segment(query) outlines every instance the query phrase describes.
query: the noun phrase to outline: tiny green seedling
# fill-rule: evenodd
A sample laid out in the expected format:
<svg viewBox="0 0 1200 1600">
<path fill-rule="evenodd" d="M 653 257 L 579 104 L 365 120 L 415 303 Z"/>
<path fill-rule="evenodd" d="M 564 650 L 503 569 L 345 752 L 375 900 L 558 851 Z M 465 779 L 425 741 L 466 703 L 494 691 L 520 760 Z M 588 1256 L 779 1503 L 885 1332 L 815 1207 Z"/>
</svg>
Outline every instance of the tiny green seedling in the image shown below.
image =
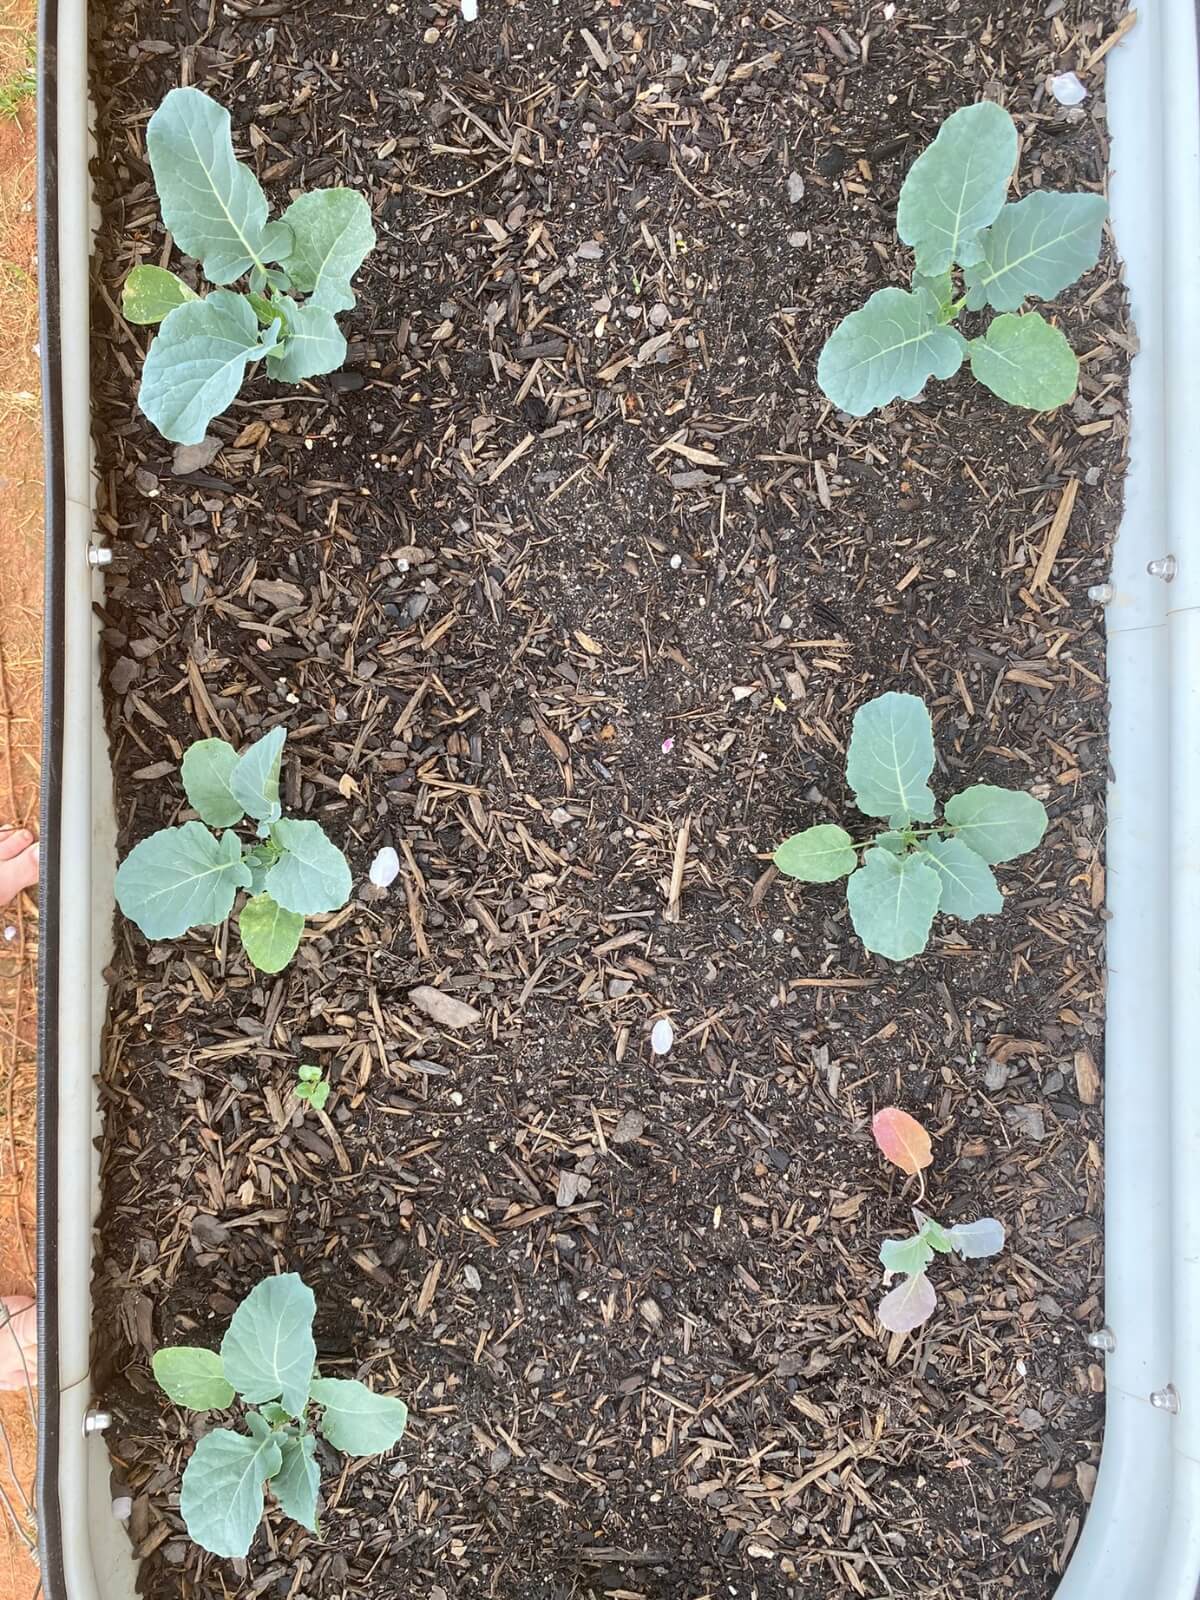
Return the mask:
<svg viewBox="0 0 1200 1600">
<path fill-rule="evenodd" d="M 886 1286 L 895 1275 L 903 1279 L 883 1297 L 877 1310 L 881 1324 L 892 1333 L 907 1333 L 926 1321 L 936 1308 L 937 1296 L 925 1270 L 935 1253 L 956 1253 L 966 1260 L 994 1256 L 1002 1250 L 1006 1239 L 1003 1225 L 994 1218 L 985 1218 L 946 1229 L 916 1207 L 912 1209 L 918 1232 L 904 1240 L 886 1239 L 879 1252 Z M 917 1177 L 924 1198 L 923 1169 L 933 1160 L 930 1136 L 917 1120 L 894 1106 L 877 1112 L 872 1121 L 873 1138 L 884 1156 L 908 1175 Z"/>
<path fill-rule="evenodd" d="M 356 305 L 350 281 L 376 242 L 369 206 L 362 196 L 346 188 L 319 189 L 295 198 L 279 219 L 268 220 L 268 203 L 251 168 L 235 159 L 229 112 L 197 88 L 171 89 L 147 124 L 147 149 L 165 225 L 179 248 L 197 259 L 210 282 L 224 286 L 248 275 L 248 294 L 218 288 L 202 298 L 170 270 L 148 264 L 134 268 L 123 287 L 122 308 L 131 323 L 162 326 L 146 356 L 138 405 L 165 439 L 184 444 L 200 443 L 211 420 L 234 400 L 249 365 L 265 359 L 269 376 L 290 383 L 336 370 L 345 360 L 346 342 L 334 315 Z"/>
<path fill-rule="evenodd" d="M 309 1104 L 313 1110 L 319 1112 L 323 1110 L 328 1100 L 331 1088 L 329 1081 L 324 1077 L 319 1066 L 304 1064 L 299 1067 L 294 1091 L 297 1099 Z"/>
<path fill-rule="evenodd" d="M 1006 402 L 1035 410 L 1050 410 L 1072 399 L 1078 383 L 1078 361 L 1063 332 L 1036 312 L 1015 315 L 1028 296 L 1049 300 L 1097 263 L 1106 203 L 1101 195 L 1034 190 L 1017 203 L 1004 203 L 1019 149 L 1016 128 L 1009 114 L 997 104 L 983 102 L 954 111 L 910 170 L 901 189 L 897 219 L 899 237 L 916 251 L 912 290 L 884 287 L 838 325 L 820 353 L 817 377 L 821 389 L 837 407 L 861 417 L 897 399 L 917 397 L 930 378 L 950 378 L 967 359 L 976 378 Z M 967 339 L 952 323 L 962 310 L 978 311 L 987 306 L 999 312 L 981 337 Z M 955 267 L 962 269 L 962 286 L 955 286 Z"/>
<path fill-rule="evenodd" d="M 260 1282 L 235 1310 L 219 1351 L 178 1345 L 157 1350 L 151 1361 L 156 1380 L 172 1401 L 192 1411 L 227 1410 L 239 1396 L 246 1405 L 246 1433 L 217 1427 L 198 1440 L 183 1475 L 179 1507 L 191 1539 L 213 1555 L 245 1558 L 264 1511 L 264 1483 L 268 1483 L 281 1510 L 317 1534 L 319 1477 L 310 1405 L 322 1408 L 315 1427 L 332 1446 L 350 1455 L 376 1455 L 392 1449 L 405 1431 L 408 1407 L 398 1398 L 376 1394 L 359 1381 L 319 1377 L 312 1328 L 316 1305 L 312 1291 L 297 1274 L 284 1274 Z"/>
<path fill-rule="evenodd" d="M 237 917 L 241 939 L 249 960 L 259 971 L 278 973 L 295 954 L 306 917 L 333 911 L 344 905 L 351 892 L 351 874 L 345 858 L 317 822 L 282 817 L 279 789 L 280 761 L 287 732 L 278 726 L 239 755 L 225 740 L 210 738 L 192 744 L 183 758 L 181 774 L 188 801 L 203 820 L 160 830 L 136 845 L 119 867 L 114 885 L 120 910 L 150 939 L 176 938 L 195 927 L 220 924 L 230 915 L 240 888 L 250 892 Z M 245 846 L 232 830 L 247 815 L 257 822 L 257 841 Z M 231 830 L 217 835 L 210 828 Z"/>
<path fill-rule="evenodd" d="M 927 783 L 935 760 L 932 724 L 927 708 L 917 696 L 892 691 L 864 705 L 855 713 L 847 759 L 847 778 L 860 812 L 888 820 L 888 828 L 857 844 L 838 824 L 818 824 L 790 837 L 777 848 L 772 859 L 780 872 L 805 882 L 826 883 L 848 876 L 847 895 L 851 921 L 865 948 L 893 960 L 905 960 L 924 951 L 936 911 L 967 920 L 1000 912 L 1004 903 L 990 866 L 1021 855 L 1039 844 L 1048 821 L 1044 807 L 1030 794 L 985 784 L 971 787 L 947 801 L 941 822 L 934 823 L 936 800 Z"/>
</svg>

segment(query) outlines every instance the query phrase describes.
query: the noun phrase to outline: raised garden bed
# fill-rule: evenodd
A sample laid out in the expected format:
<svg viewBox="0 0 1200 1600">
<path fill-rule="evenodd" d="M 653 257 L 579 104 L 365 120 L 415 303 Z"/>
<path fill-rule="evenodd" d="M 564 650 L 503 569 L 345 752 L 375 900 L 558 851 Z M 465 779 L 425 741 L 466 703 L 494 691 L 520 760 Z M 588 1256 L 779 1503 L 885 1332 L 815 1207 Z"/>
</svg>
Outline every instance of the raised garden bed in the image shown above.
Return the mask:
<svg viewBox="0 0 1200 1600">
<path fill-rule="evenodd" d="M 1119 507 L 1128 337 L 1112 254 L 1062 301 L 1061 322 L 1084 363 L 1079 399 L 1046 417 L 1010 410 L 964 375 L 866 422 L 839 417 L 815 388 L 815 358 L 837 320 L 903 269 L 894 211 L 902 174 L 953 108 L 998 97 L 1018 121 L 1023 185 L 1094 189 L 1106 175 L 1102 47 L 1120 18 L 1076 5 L 983 17 L 956 7 L 751 15 L 711 5 L 490 9 L 470 28 L 446 13 L 233 5 L 162 13 L 112 5 L 93 15 L 101 213 L 93 377 L 103 525 L 115 550 L 102 619 L 121 850 L 179 817 L 178 759 L 194 738 L 288 728 L 285 798 L 343 846 L 360 887 L 276 979 L 254 973 L 224 933 L 153 946 L 122 921 L 111 976 L 95 1369 L 146 1594 L 613 1596 L 1050 1595 L 1077 1533 L 1099 1455 L 1102 1379 L 1083 1337 L 1099 1321 L 1104 723 L 1103 634 L 1088 588 L 1104 579 Z M 134 404 L 144 339 L 113 312 L 122 281 L 164 243 L 142 142 L 146 117 L 182 76 L 220 98 L 277 209 L 297 190 L 345 183 L 368 196 L 381 242 L 361 273 L 346 370 L 296 393 L 258 376 L 213 428 L 221 453 L 184 475 Z M 316 1292 L 322 1366 L 405 1396 L 413 1415 L 400 1451 L 326 1472 L 323 1540 L 273 1521 L 241 1567 L 206 1557 L 184 1537 L 177 1488 L 193 1440 L 152 1380 L 148 1357 L 164 1342 L 214 1343 L 247 1288 L 274 1270 L 300 1271 Z M 922 694 L 938 726 L 939 797 L 977 781 L 1033 789 L 1053 819 L 1039 851 L 1002 869 L 1003 917 L 937 927 L 928 954 L 901 967 L 864 954 L 837 893 L 776 877 L 769 852 L 800 826 L 844 817 L 844 750 L 855 708 L 889 688 Z M 905 1224 L 909 1201 L 870 1145 L 870 1112 L 896 1101 L 938 1132 L 929 1206 L 939 1216 L 998 1215 L 1011 1242 L 997 1262 L 941 1269 L 938 1316 L 903 1341 L 878 1329 L 879 1241 Z M 480 1011 L 475 1028 L 440 1030 L 408 997 L 428 984 Z M 289 1099 L 299 1064 L 313 1061 L 334 1081 L 323 1119 Z M 1092 91 L 1075 112 L 1045 94 L 1047 75 L 1074 66 Z M 402 876 L 375 892 L 366 869 L 384 844 L 401 852 Z M 650 1026 L 671 1018 L 675 1047 L 652 1056 Z"/>
</svg>

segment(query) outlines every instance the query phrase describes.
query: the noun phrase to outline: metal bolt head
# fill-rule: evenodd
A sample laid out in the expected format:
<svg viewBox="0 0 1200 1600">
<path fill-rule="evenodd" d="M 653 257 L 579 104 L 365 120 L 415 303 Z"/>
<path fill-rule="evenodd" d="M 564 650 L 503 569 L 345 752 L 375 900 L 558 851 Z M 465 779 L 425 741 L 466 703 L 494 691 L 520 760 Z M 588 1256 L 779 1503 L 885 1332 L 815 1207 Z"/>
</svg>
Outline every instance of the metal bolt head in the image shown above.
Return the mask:
<svg viewBox="0 0 1200 1600">
<path fill-rule="evenodd" d="M 111 564 L 114 555 L 110 548 L 93 545 L 89 545 L 87 557 L 89 565 L 94 568 L 102 568 Z"/>
<path fill-rule="evenodd" d="M 1109 1328 L 1105 1327 L 1088 1334 L 1086 1341 L 1087 1345 L 1094 1350 L 1105 1352 L 1112 1352 L 1116 1346 L 1115 1337 Z"/>
<path fill-rule="evenodd" d="M 1179 1412 L 1179 1397 L 1174 1385 L 1169 1383 L 1164 1388 L 1151 1392 L 1150 1401 L 1155 1408 L 1174 1414 Z"/>
<path fill-rule="evenodd" d="M 84 1434 L 89 1436 L 102 1434 L 110 1427 L 112 1420 L 111 1413 L 105 1410 L 89 1409 L 84 1418 L 83 1427 Z"/>
<path fill-rule="evenodd" d="M 1177 564 L 1176 559 L 1172 554 L 1150 561 L 1147 565 L 1148 574 L 1159 578 L 1166 582 L 1172 581 L 1177 572 Z"/>
<path fill-rule="evenodd" d="M 1106 605 L 1112 601 L 1114 594 L 1114 589 L 1111 583 L 1105 582 L 1088 587 L 1087 598 L 1094 604 Z"/>
</svg>

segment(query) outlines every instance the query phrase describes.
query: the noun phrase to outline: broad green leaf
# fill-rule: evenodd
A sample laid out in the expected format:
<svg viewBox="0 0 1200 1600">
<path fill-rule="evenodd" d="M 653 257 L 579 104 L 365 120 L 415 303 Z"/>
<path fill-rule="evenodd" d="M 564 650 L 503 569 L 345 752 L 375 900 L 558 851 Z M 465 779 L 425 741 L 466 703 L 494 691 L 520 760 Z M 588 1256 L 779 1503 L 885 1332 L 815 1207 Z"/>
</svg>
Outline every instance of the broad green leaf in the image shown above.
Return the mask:
<svg viewBox="0 0 1200 1600">
<path fill-rule="evenodd" d="M 930 1245 L 919 1234 L 904 1240 L 886 1240 L 881 1247 L 878 1258 L 888 1273 L 909 1276 L 922 1272 L 932 1259 L 934 1253 Z"/>
<path fill-rule="evenodd" d="M 927 276 L 918 272 L 912 276 L 912 288 L 914 292 L 921 289 L 926 289 L 933 295 L 938 305 L 941 320 L 948 320 L 954 304 L 954 283 L 952 270 L 948 269 L 937 276 Z"/>
<path fill-rule="evenodd" d="M 253 310 L 247 298 L 219 288 L 205 298 L 177 306 L 166 317 L 145 359 L 138 399 L 139 407 L 164 437 L 176 443 L 195 444 L 203 440 L 209 422 L 232 402 L 242 384 L 247 365 L 275 345 L 272 329 L 261 333 Z"/>
<path fill-rule="evenodd" d="M 301 195 L 286 210 L 282 219 L 293 231 L 294 241 L 290 255 L 280 256 L 294 288 L 311 296 L 311 305 L 333 312 L 352 309 L 356 303 L 350 280 L 376 242 L 369 206 L 362 195 L 346 188 L 328 188 Z"/>
<path fill-rule="evenodd" d="M 980 234 L 999 214 L 1018 155 L 1017 131 L 1007 111 L 987 101 L 956 110 L 942 125 L 934 141 L 913 164 L 901 188 L 896 224 L 901 239 L 915 250 L 917 271 L 926 276 L 937 276 L 957 264 L 965 268 L 982 259 L 983 247 Z"/>
<path fill-rule="evenodd" d="M 886 830 L 875 837 L 873 844 L 877 847 L 886 849 L 895 854 L 904 854 L 910 846 L 901 831 Z"/>
<path fill-rule="evenodd" d="M 1017 315 L 1005 313 L 991 321 L 983 338 L 969 341 L 969 356 L 972 373 L 983 384 L 1007 403 L 1038 411 L 1051 411 L 1074 397 L 1078 380 L 1078 361 L 1063 332 L 1036 313 Z"/>
<path fill-rule="evenodd" d="M 284 908 L 306 916 L 339 909 L 350 896 L 351 874 L 345 858 L 315 821 L 282 819 L 273 825 L 272 836 L 284 853 L 266 877 L 266 891 Z"/>
<path fill-rule="evenodd" d="M 1035 847 L 1043 836 L 1048 820 L 1044 806 L 1033 795 L 986 784 L 971 787 L 950 799 L 945 808 L 944 819 L 957 837 L 986 862 L 994 864 L 1009 861 Z"/>
<path fill-rule="evenodd" d="M 318 1533 L 317 1508 L 320 1474 L 315 1458 L 316 1440 L 311 1433 L 283 1441 L 281 1447 L 282 1461 L 281 1470 L 271 1479 L 271 1489 L 282 1510 L 313 1533 Z"/>
<path fill-rule="evenodd" d="M 1015 311 L 1030 295 L 1048 301 L 1096 264 L 1099 256 L 1102 226 L 1107 213 L 1107 204 L 1101 195 L 1036 191 L 1021 201 L 1004 206 L 983 240 L 984 259 L 965 270 L 968 309 L 976 310 L 988 305 L 999 311 Z"/>
<path fill-rule="evenodd" d="M 169 92 L 151 118 L 147 128 L 147 148 L 165 224 L 180 248 L 203 263 L 205 275 L 213 283 L 226 284 L 241 276 L 268 254 L 267 201 L 251 169 L 235 158 L 229 112 L 196 88 L 176 88 Z"/>
<path fill-rule="evenodd" d="M 246 1556 L 264 1510 L 264 1480 L 277 1474 L 281 1464 L 281 1450 L 274 1438 L 256 1439 L 225 1429 L 216 1429 L 198 1442 L 183 1474 L 179 1507 L 190 1537 L 203 1548 L 221 1557 L 240 1558 Z"/>
<path fill-rule="evenodd" d="M 774 852 L 773 861 L 778 870 L 790 877 L 810 882 L 830 882 L 847 875 L 857 864 L 857 854 L 849 834 L 840 825 L 820 824 L 802 831 L 785 840 Z"/>
<path fill-rule="evenodd" d="M 236 763 L 230 779 L 231 789 L 248 814 L 256 819 L 273 822 L 280 817 L 279 779 L 282 749 L 286 739 L 286 728 L 278 726 L 249 746 Z"/>
<path fill-rule="evenodd" d="M 134 267 L 126 279 L 122 292 L 122 311 L 128 321 L 138 325 L 152 325 L 161 322 L 174 307 L 198 299 L 197 295 L 174 273 L 153 264 Z"/>
<path fill-rule="evenodd" d="M 326 1439 L 338 1449 L 353 1455 L 375 1455 L 391 1449 L 404 1433 L 408 1414 L 407 1405 L 400 1399 L 375 1393 L 357 1380 L 315 1378 L 311 1388 L 311 1399 L 325 1410 L 319 1426 Z"/>
<path fill-rule="evenodd" d="M 966 1259 L 979 1259 L 996 1255 L 1004 1248 L 1005 1232 L 1003 1225 L 995 1218 L 982 1218 L 970 1223 L 957 1225 L 946 1231 L 951 1248 Z"/>
<path fill-rule="evenodd" d="M 194 742 L 185 754 L 181 766 L 182 781 L 190 804 L 208 825 L 222 828 L 236 825 L 243 818 L 244 808 L 231 790 L 230 779 L 238 758 L 235 749 L 221 738 L 210 738 Z"/>
<path fill-rule="evenodd" d="M 268 374 L 279 381 L 292 382 L 337 370 L 345 362 L 346 342 L 331 311 L 308 302 L 300 304 L 284 296 L 280 304 L 285 316 L 286 330 L 276 351 L 267 357 Z"/>
<path fill-rule="evenodd" d="M 905 693 L 889 692 L 861 706 L 854 716 L 846 767 L 847 782 L 854 793 L 858 809 L 867 815 L 895 819 L 930 821 L 934 815 L 935 798 L 927 783 L 935 759 L 932 725 L 928 710 L 920 697 Z"/>
<path fill-rule="evenodd" d="M 924 951 L 941 894 L 941 881 L 935 869 L 917 855 L 898 857 L 885 850 L 868 850 L 862 867 L 848 878 L 847 897 L 852 924 L 867 949 L 893 960 L 906 960 Z"/>
<path fill-rule="evenodd" d="M 984 915 L 996 915 L 1003 909 L 1003 900 L 989 865 L 959 838 L 931 838 L 924 844 L 924 853 L 942 878 L 942 887 L 939 911 L 966 921 Z"/>
<path fill-rule="evenodd" d="M 173 1402 L 192 1410 L 225 1409 L 233 1402 L 235 1391 L 225 1377 L 219 1354 L 203 1347 L 163 1347 L 152 1355 L 152 1368 L 156 1380 Z"/>
<path fill-rule="evenodd" d="M 261 1281 L 241 1303 L 232 1318 L 221 1347 L 221 1358 L 226 1376 L 246 1402 L 259 1402 L 278 1399 L 293 1417 L 303 1414 L 317 1354 L 311 1328 L 315 1312 L 315 1297 L 297 1274 L 284 1274 Z"/>
<path fill-rule="evenodd" d="M 179 827 L 163 829 L 138 844 L 122 862 L 116 874 L 115 891 L 119 909 L 151 939 L 175 938 L 194 927 L 219 924 L 230 914 L 238 887 L 248 887 L 251 875 L 241 860 L 241 844 L 232 832 L 216 838 L 202 823 L 192 820 Z"/>
<path fill-rule="evenodd" d="M 260 1408 L 260 1414 L 272 1426 L 288 1424 L 293 1420 L 290 1414 L 276 1402 L 270 1401 L 263 1404 Z"/>
<path fill-rule="evenodd" d="M 304 917 L 280 907 L 268 893 L 260 893 L 247 900 L 240 910 L 238 920 L 242 944 L 252 965 L 262 972 L 273 973 L 281 971 L 295 954 L 304 926 Z"/>
<path fill-rule="evenodd" d="M 880 1303 L 877 1314 L 884 1328 L 894 1333 L 907 1333 L 926 1321 L 936 1308 L 936 1292 L 924 1272 L 905 1279 L 887 1294 Z"/>
<path fill-rule="evenodd" d="M 844 412 L 861 417 L 899 397 L 909 399 L 918 395 L 931 377 L 948 378 L 960 369 L 967 345 L 959 331 L 943 323 L 937 298 L 927 287 L 911 293 L 893 286 L 874 292 L 863 307 L 847 316 L 836 328 L 819 355 L 817 374 L 818 384 L 827 397 Z"/>
<path fill-rule="evenodd" d="M 953 1248 L 948 1230 L 915 1206 L 913 1213 L 922 1237 L 936 1252 L 948 1254 Z"/>
<path fill-rule="evenodd" d="M 282 306 L 264 295 L 252 290 L 247 296 L 261 326 L 266 327 L 277 321 L 281 326 L 279 332 L 281 337 L 286 334 L 286 319 Z"/>
</svg>

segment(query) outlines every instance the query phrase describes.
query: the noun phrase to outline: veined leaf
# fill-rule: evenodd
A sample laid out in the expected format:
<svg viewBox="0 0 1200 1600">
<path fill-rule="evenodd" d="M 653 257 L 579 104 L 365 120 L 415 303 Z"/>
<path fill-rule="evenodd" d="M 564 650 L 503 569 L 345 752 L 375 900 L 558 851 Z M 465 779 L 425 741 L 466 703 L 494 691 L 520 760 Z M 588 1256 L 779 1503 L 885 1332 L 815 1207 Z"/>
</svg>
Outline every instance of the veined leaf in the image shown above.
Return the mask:
<svg viewBox="0 0 1200 1600">
<path fill-rule="evenodd" d="M 1033 795 L 982 783 L 971 787 L 950 799 L 945 808 L 945 822 L 953 828 L 955 835 L 986 862 L 994 864 L 1009 861 L 1035 847 L 1043 836 L 1048 820 L 1044 806 Z"/>
<path fill-rule="evenodd" d="M 1003 900 L 989 865 L 959 838 L 930 838 L 924 843 L 923 852 L 943 880 L 938 910 L 966 921 L 982 915 L 996 915 L 1003 909 Z"/>
<path fill-rule="evenodd" d="M 262 972 L 273 973 L 281 971 L 295 954 L 304 926 L 304 917 L 280 907 L 268 893 L 260 893 L 247 900 L 240 909 L 238 921 L 243 946 L 252 965 Z"/>
<path fill-rule="evenodd" d="M 852 923 L 865 948 L 893 960 L 905 960 L 924 951 L 941 893 L 941 880 L 933 867 L 916 854 L 900 857 L 876 847 L 866 853 L 862 867 L 850 876 L 847 885 L 847 897 Z"/>
<path fill-rule="evenodd" d="M 201 822 L 191 821 L 179 827 L 161 830 L 135 846 L 118 868 L 115 881 L 116 898 L 122 912 L 150 939 L 176 938 L 193 927 L 219 924 L 230 914 L 238 887 L 248 887 L 251 874 L 242 861 L 240 841 L 231 832 L 216 838 Z"/>
<path fill-rule="evenodd" d="M 151 1364 L 156 1381 L 174 1403 L 192 1410 L 226 1409 L 235 1399 L 235 1391 L 224 1375 L 219 1354 L 212 1350 L 196 1347 L 177 1346 L 161 1348 L 153 1354 Z"/>
<path fill-rule="evenodd" d="M 891 1162 L 908 1175 L 913 1176 L 932 1163 L 932 1149 L 930 1135 L 917 1120 L 898 1107 L 890 1106 L 876 1112 L 872 1120 L 872 1135 L 881 1153 Z"/>
<path fill-rule="evenodd" d="M 978 380 L 1006 402 L 1040 412 L 1052 410 L 1072 399 L 1078 383 L 1078 361 L 1063 332 L 1036 313 L 1017 315 L 1005 313 L 991 321 L 983 338 L 970 341 L 968 348 L 971 370 Z"/>
<path fill-rule="evenodd" d="M 956 329 L 942 322 L 940 306 L 934 293 L 924 286 L 910 293 L 894 286 L 875 291 L 861 309 L 850 314 L 839 324 L 823 348 L 818 361 L 817 376 L 819 387 L 836 406 L 852 415 L 863 416 L 897 398 L 914 399 L 931 377 L 948 378 L 958 371 L 964 358 L 967 343 Z"/>
<path fill-rule="evenodd" d="M 285 317 L 286 330 L 276 351 L 267 357 L 267 372 L 278 381 L 294 382 L 341 368 L 346 356 L 346 341 L 331 312 L 310 302 L 300 304 L 286 296 L 278 303 Z"/>
<path fill-rule="evenodd" d="M 251 1403 L 278 1399 L 292 1416 L 302 1416 L 308 1397 L 317 1354 L 311 1328 L 315 1312 L 314 1294 L 297 1274 L 284 1274 L 261 1281 L 240 1304 L 229 1324 L 220 1351 L 224 1372 L 242 1398 Z"/>
<path fill-rule="evenodd" d="M 820 824 L 802 831 L 785 840 L 774 852 L 773 861 L 778 870 L 790 877 L 810 882 L 830 882 L 847 875 L 857 864 L 857 855 L 850 836 L 842 827 L 831 824 Z"/>
<path fill-rule="evenodd" d="M 143 371 L 137 404 L 164 437 L 176 443 L 197 444 L 203 439 L 209 422 L 230 404 L 241 386 L 247 365 L 274 347 L 276 324 L 261 333 L 253 309 L 246 298 L 219 288 L 204 298 L 179 305 L 167 315 L 149 349 Z"/>
<path fill-rule="evenodd" d="M 884 1328 L 894 1333 L 907 1333 L 924 1323 L 936 1308 L 936 1292 L 924 1272 L 905 1279 L 885 1295 L 878 1308 L 878 1317 Z"/>
<path fill-rule="evenodd" d="M 1099 256 L 1102 226 L 1108 210 L 1103 196 L 1084 193 L 1060 193 L 1038 190 L 1018 202 L 1004 206 L 983 239 L 984 258 L 964 271 L 968 292 L 967 305 L 972 311 L 988 305 L 999 311 L 1015 311 L 1030 295 L 1047 301 L 1095 265 Z"/>
<path fill-rule="evenodd" d="M 240 277 L 269 253 L 265 232 L 267 224 L 267 201 L 251 169 L 235 158 L 229 112 L 195 87 L 170 90 L 151 118 L 147 128 L 147 148 L 165 224 L 180 248 L 202 262 L 207 279 L 221 285 Z"/>
<path fill-rule="evenodd" d="M 280 1470 L 271 1480 L 271 1489 L 282 1510 L 313 1533 L 318 1533 L 317 1504 L 319 1488 L 319 1469 L 315 1459 L 316 1439 L 310 1432 L 283 1441 L 281 1447 L 282 1462 Z"/>
<path fill-rule="evenodd" d="M 996 1255 L 1003 1249 L 1006 1235 L 1003 1225 L 995 1218 L 982 1218 L 970 1223 L 957 1225 L 946 1231 L 951 1248 L 966 1259 L 978 1259 Z"/>
<path fill-rule="evenodd" d="M 934 815 L 935 798 L 927 783 L 935 758 L 932 725 L 928 710 L 919 696 L 891 691 L 863 705 L 855 712 L 847 758 L 846 776 L 859 810 L 870 816 L 891 818 L 895 827 L 899 819 L 929 821 Z"/>
<path fill-rule="evenodd" d="M 408 1415 L 407 1406 L 399 1398 L 377 1394 L 357 1380 L 317 1378 L 312 1381 L 311 1399 L 325 1410 L 319 1425 L 322 1433 L 336 1448 L 353 1455 L 371 1455 L 390 1450 L 404 1433 Z"/>
<path fill-rule="evenodd" d="M 122 311 L 127 320 L 137 325 L 152 325 L 161 322 L 174 307 L 198 299 L 197 295 L 174 273 L 154 265 L 141 265 L 132 269 L 125 281 L 122 292 Z"/>
<path fill-rule="evenodd" d="M 934 1219 L 923 1212 L 917 1207 L 913 1207 L 913 1214 L 921 1235 L 934 1251 L 947 1255 L 953 1248 L 948 1231 Z"/>
<path fill-rule="evenodd" d="M 881 1247 L 878 1258 L 888 1274 L 910 1277 L 922 1272 L 932 1259 L 934 1253 L 930 1245 L 919 1234 L 904 1240 L 886 1240 Z"/>
<path fill-rule="evenodd" d="M 264 1509 L 264 1480 L 280 1471 L 281 1449 L 273 1438 L 256 1439 L 225 1429 L 216 1429 L 198 1442 L 183 1474 L 179 1507 L 191 1538 L 204 1549 L 221 1557 L 240 1558 L 247 1554 Z"/>
<path fill-rule="evenodd" d="M 194 742 L 184 755 L 181 768 L 182 781 L 190 804 L 209 826 L 222 828 L 236 825 L 243 818 L 244 808 L 232 792 L 230 778 L 238 759 L 236 751 L 224 739 L 210 738 Z"/>
<path fill-rule="evenodd" d="M 238 760 L 231 774 L 230 785 L 234 795 L 252 818 L 273 823 L 280 817 L 279 779 L 282 749 L 286 739 L 286 728 L 278 726 L 250 745 Z"/>
<path fill-rule="evenodd" d="M 898 235 L 915 250 L 917 271 L 927 276 L 937 276 L 957 264 L 965 268 L 983 259 L 981 233 L 999 214 L 1017 158 L 1017 132 L 1010 116 L 999 106 L 987 101 L 958 109 L 942 125 L 934 141 L 913 164 L 901 188 L 897 218 Z"/>
<path fill-rule="evenodd" d="M 301 195 L 286 210 L 283 218 L 295 237 L 290 255 L 281 256 L 294 288 L 311 296 L 311 305 L 335 312 L 352 309 L 356 303 L 350 280 L 376 242 L 369 206 L 362 195 L 346 188 L 328 188 Z"/>
<path fill-rule="evenodd" d="M 338 909 L 347 901 L 351 890 L 351 874 L 345 858 L 316 822 L 308 820 L 282 819 L 273 825 L 271 836 L 284 853 L 266 875 L 265 890 L 285 909 L 307 916 Z"/>
<path fill-rule="evenodd" d="M 914 292 L 920 289 L 927 289 L 934 297 L 938 305 L 941 319 L 947 321 L 954 302 L 954 284 L 952 271 L 949 269 L 935 276 L 927 276 L 918 272 L 913 273 L 912 288 Z"/>
</svg>

